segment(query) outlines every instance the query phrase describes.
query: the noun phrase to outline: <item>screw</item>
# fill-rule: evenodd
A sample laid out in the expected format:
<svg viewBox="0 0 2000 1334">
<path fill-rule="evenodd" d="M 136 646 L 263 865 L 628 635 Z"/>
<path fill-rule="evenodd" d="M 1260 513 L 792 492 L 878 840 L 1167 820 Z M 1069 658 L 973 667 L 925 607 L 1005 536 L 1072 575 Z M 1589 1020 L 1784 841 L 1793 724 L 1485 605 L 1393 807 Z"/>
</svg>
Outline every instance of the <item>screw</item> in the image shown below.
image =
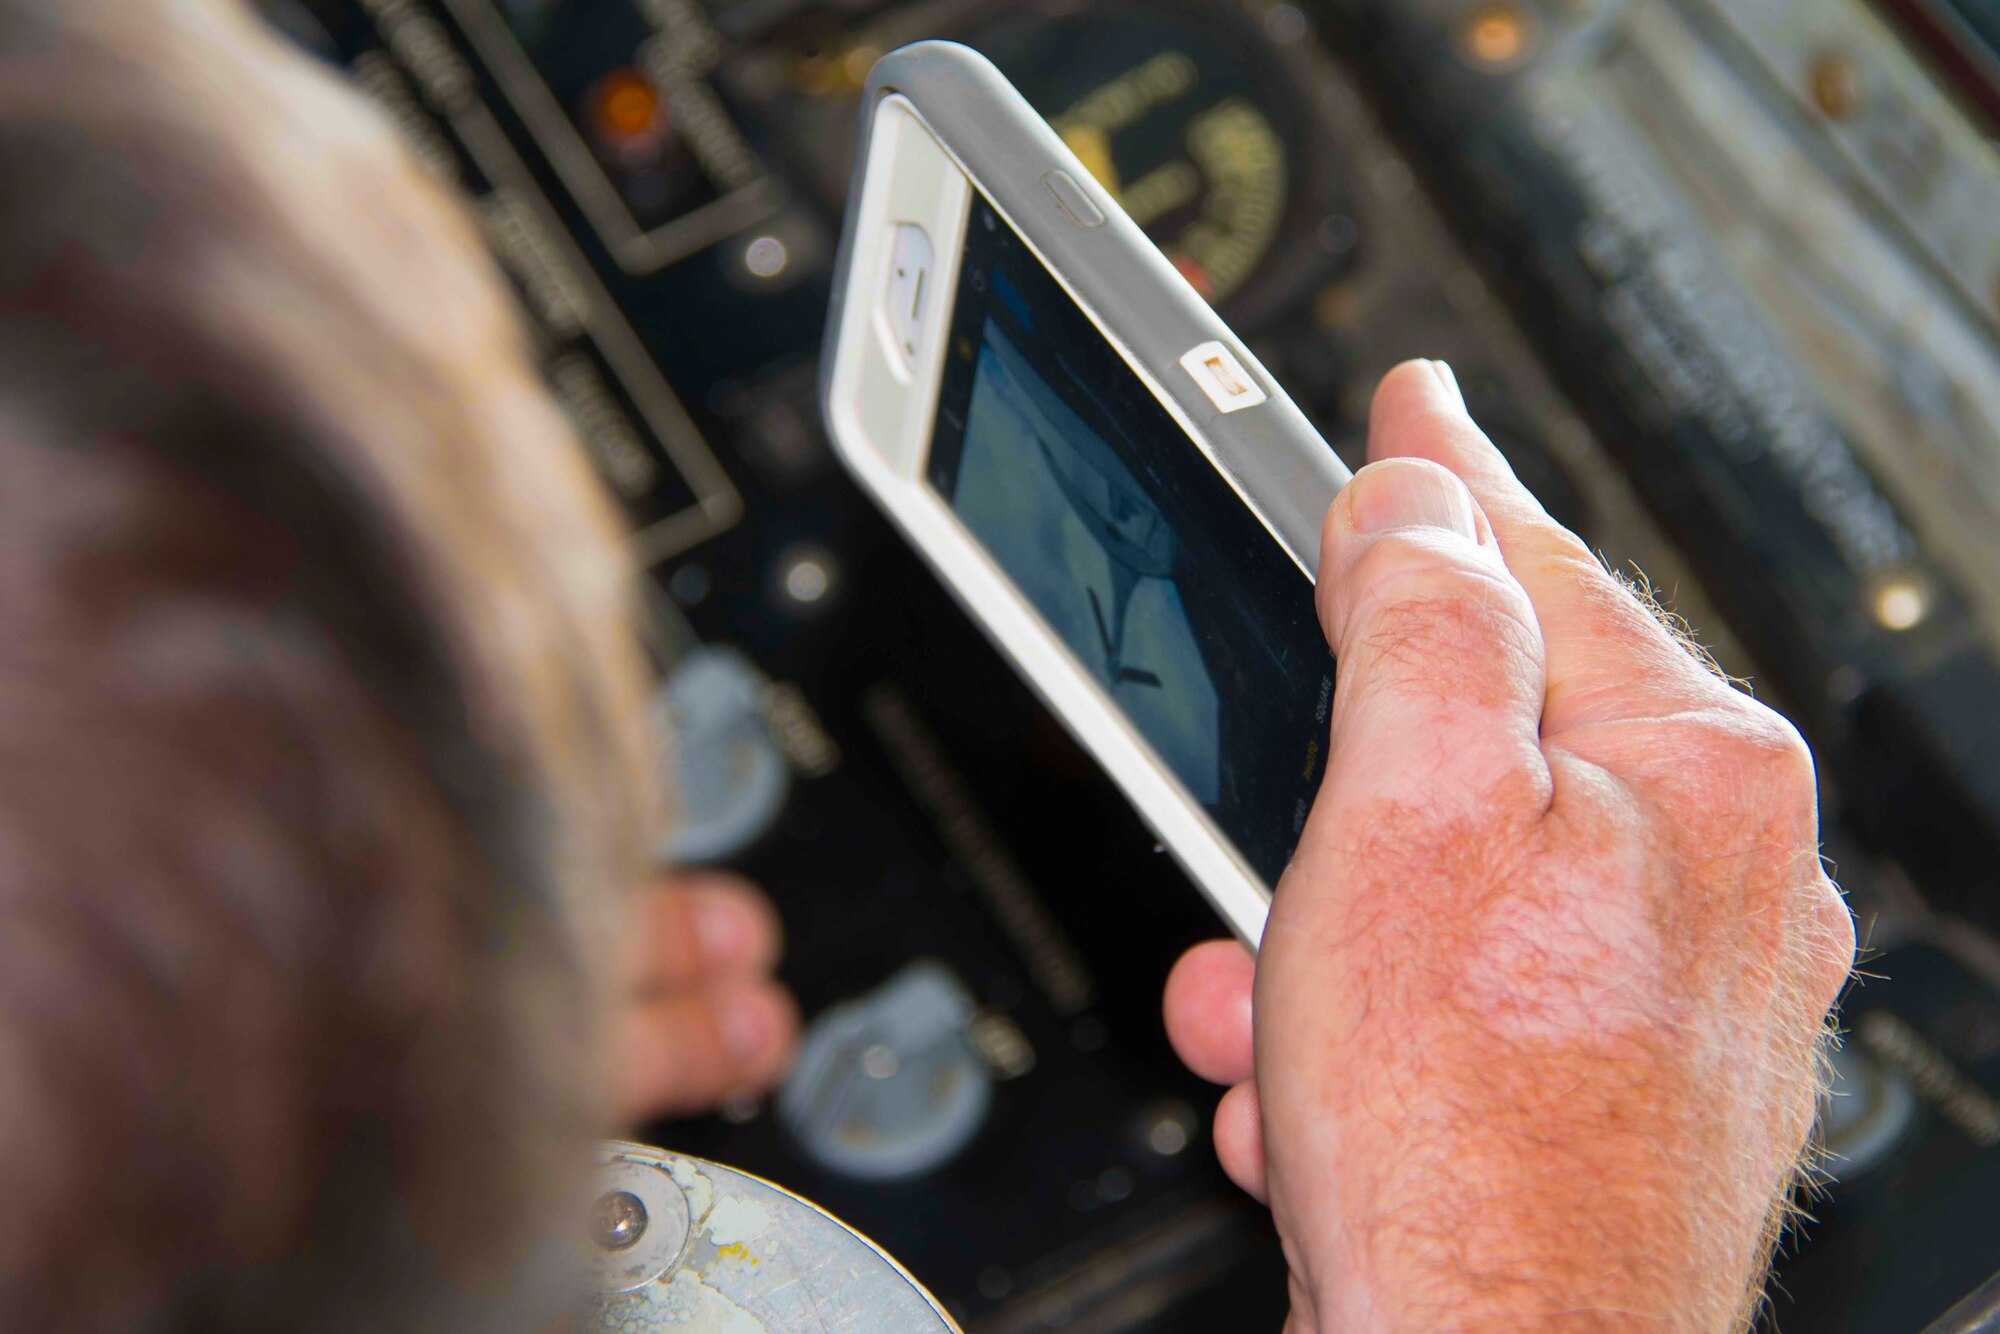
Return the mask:
<svg viewBox="0 0 2000 1334">
<path fill-rule="evenodd" d="M 592 1212 L 592 1229 L 594 1240 L 606 1251 L 622 1251 L 630 1248 L 642 1238 L 648 1225 L 648 1216 L 644 1203 L 635 1195 L 625 1190 L 605 1193 L 596 1203 Z"/>
</svg>

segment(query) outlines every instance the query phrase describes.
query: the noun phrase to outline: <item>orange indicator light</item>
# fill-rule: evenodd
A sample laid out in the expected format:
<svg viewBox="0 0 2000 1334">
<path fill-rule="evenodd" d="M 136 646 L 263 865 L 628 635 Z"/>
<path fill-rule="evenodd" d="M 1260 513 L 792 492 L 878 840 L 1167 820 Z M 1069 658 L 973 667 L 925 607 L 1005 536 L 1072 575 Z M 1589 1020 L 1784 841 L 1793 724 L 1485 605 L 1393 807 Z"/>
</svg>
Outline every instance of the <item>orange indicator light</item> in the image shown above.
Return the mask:
<svg viewBox="0 0 2000 1334">
<path fill-rule="evenodd" d="M 636 70 L 624 69 L 606 76 L 597 87 L 593 101 L 595 129 L 604 140 L 617 144 L 628 144 L 657 137 L 664 131 L 662 102 L 652 84 Z"/>
</svg>

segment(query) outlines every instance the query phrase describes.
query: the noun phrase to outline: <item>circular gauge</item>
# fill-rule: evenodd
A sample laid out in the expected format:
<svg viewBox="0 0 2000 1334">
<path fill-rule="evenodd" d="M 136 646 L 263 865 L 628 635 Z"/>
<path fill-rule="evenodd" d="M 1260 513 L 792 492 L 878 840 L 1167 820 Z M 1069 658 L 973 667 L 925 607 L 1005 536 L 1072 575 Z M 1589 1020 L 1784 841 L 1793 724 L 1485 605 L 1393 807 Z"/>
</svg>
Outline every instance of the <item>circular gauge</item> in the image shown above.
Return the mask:
<svg viewBox="0 0 2000 1334">
<path fill-rule="evenodd" d="M 1239 320 L 1252 321 L 1276 304 L 1278 288 L 1297 294 L 1315 276 L 1299 268 L 1331 269 L 1338 255 L 1319 241 L 1324 219 L 1343 215 L 1333 196 L 1339 173 L 1323 149 L 1307 155 L 1300 147 L 1312 125 L 1308 96 L 1266 36 L 1222 11 L 1113 8 L 1063 16 L 1015 13 L 971 40 L 1005 71 L 1083 163 L 1157 243 L 1200 293 Z"/>
</svg>

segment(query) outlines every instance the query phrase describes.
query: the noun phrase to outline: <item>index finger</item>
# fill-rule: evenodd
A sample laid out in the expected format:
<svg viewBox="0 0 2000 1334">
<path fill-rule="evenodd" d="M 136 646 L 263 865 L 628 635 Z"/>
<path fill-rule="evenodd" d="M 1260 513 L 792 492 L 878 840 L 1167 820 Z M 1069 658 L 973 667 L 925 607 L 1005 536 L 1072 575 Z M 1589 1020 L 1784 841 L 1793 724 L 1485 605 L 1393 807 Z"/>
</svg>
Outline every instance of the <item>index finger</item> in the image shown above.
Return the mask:
<svg viewBox="0 0 2000 1334">
<path fill-rule="evenodd" d="M 1551 518 L 1466 411 L 1454 377 L 1443 363 L 1417 361 L 1396 366 L 1379 384 L 1370 413 L 1368 458 L 1424 458 L 1443 465 L 1463 479 L 1491 523 L 1502 557 L 1533 603 L 1545 645 L 1547 674 L 1542 729 L 1545 739 L 1592 724 L 1661 716 L 1713 704 L 1729 687 L 1666 628 L 1626 585 L 1609 573 L 1582 541 Z M 1439 395 L 1434 385 L 1441 380 L 1449 392 Z"/>
</svg>

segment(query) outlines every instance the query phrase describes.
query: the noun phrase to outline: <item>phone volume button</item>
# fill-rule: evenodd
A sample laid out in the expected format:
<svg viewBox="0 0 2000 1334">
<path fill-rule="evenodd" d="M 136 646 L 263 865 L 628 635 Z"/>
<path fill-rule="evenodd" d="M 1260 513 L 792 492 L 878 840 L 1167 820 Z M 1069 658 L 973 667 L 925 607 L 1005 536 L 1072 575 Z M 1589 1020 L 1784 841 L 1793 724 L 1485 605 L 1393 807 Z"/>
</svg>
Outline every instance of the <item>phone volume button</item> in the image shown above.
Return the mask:
<svg viewBox="0 0 2000 1334">
<path fill-rule="evenodd" d="M 1053 198 L 1059 210 L 1076 226 L 1088 230 L 1103 226 L 1107 217 L 1077 181 L 1064 171 L 1052 169 L 1043 173 L 1041 180 Z"/>
</svg>

